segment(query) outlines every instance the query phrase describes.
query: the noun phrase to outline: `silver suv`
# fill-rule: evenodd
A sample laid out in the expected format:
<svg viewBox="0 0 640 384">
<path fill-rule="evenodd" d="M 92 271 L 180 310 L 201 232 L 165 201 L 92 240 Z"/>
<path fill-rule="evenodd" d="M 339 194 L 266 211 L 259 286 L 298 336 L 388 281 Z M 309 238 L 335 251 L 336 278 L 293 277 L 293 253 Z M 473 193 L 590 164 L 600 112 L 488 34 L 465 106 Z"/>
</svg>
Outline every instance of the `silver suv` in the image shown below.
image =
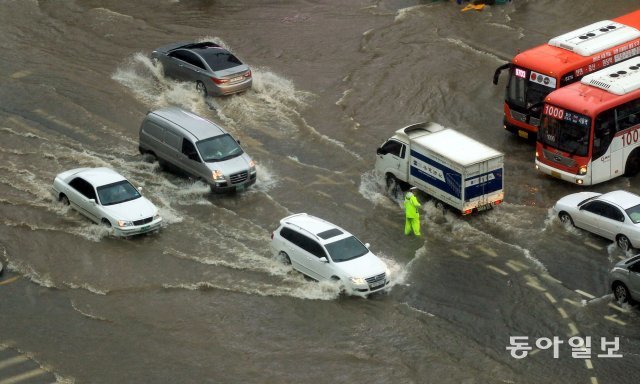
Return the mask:
<svg viewBox="0 0 640 384">
<path fill-rule="evenodd" d="M 623 303 L 632 301 L 635 299 L 640 299 L 640 254 L 619 262 L 618 262 L 610 272 L 610 277 L 611 287 L 615 297 L 619 303 Z"/>
<path fill-rule="evenodd" d="M 300 213 L 283 218 L 280 222 L 280 226 L 272 233 L 271 249 L 274 256 L 278 257 L 287 264 L 291 264 L 293 268 L 316 280 L 326 280 L 338 282 L 341 290 L 354 295 L 364 296 L 382 290 L 389 285 L 389 271 L 385 263 L 372 253 L 369 249 L 369 244 L 363 244 L 354 236 L 345 230 L 329 222 L 305 213 Z"/>
</svg>

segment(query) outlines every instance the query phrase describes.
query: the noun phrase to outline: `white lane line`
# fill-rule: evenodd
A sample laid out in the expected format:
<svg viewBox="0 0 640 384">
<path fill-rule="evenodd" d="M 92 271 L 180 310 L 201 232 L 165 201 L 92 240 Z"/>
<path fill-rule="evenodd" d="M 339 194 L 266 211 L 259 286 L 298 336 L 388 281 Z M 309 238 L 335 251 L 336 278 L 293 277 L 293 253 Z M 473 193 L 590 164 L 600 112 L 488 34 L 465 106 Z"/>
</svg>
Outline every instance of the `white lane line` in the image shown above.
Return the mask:
<svg viewBox="0 0 640 384">
<path fill-rule="evenodd" d="M 585 241 L 584 244 L 588 246 L 597 250 L 602 250 L 605 248 L 601 246 L 600 246 L 589 241 Z"/>
<path fill-rule="evenodd" d="M 332 197 L 328 194 L 324 192 L 319 190 L 315 190 L 315 194 L 316 193 L 323 196 L 327 198 L 331 198 Z"/>
<path fill-rule="evenodd" d="M 550 275 L 545 273 L 546 274 L 542 274 L 542 277 L 548 280 L 550 280 L 559 284 L 561 284 L 563 283 L 559 280 L 554 278 Z"/>
<path fill-rule="evenodd" d="M 8 348 L 8 345 L 6 345 L 0 344 L 0 352 Z"/>
<path fill-rule="evenodd" d="M 21 363 L 28 360 L 28 358 L 24 356 L 17 356 L 1 361 L 0 362 L 0 370 L 13 365 Z"/>
<path fill-rule="evenodd" d="M 516 272 L 519 272 L 523 269 L 515 265 L 509 261 L 504 264 L 511 269 Z"/>
<path fill-rule="evenodd" d="M 568 323 L 568 325 L 570 332 L 568 335 L 570 337 L 571 337 L 575 336 L 579 334 L 579 332 L 576 325 L 572 322 Z"/>
<path fill-rule="evenodd" d="M 626 259 L 626 257 L 624 256 L 618 256 L 619 259 L 622 260 Z"/>
<path fill-rule="evenodd" d="M 546 289 L 538 284 L 539 283 L 532 281 L 530 281 L 525 284 L 527 285 L 542 292 L 546 292 Z"/>
<path fill-rule="evenodd" d="M 622 308 L 612 303 L 608 303 L 608 306 L 614 309 L 623 313 L 629 313 L 629 310 Z"/>
<path fill-rule="evenodd" d="M 343 205 L 359 212 L 364 212 L 364 209 L 353 204 L 349 203 L 344 203 Z"/>
<path fill-rule="evenodd" d="M 10 77 L 14 79 L 19 79 L 30 75 L 31 73 L 32 72 L 27 70 L 24 70 L 20 71 L 13 73 Z"/>
<path fill-rule="evenodd" d="M 570 299 L 566 298 L 565 298 L 562 300 L 574 306 L 578 307 L 582 307 L 583 305 L 580 303 Z"/>
<path fill-rule="evenodd" d="M 463 252 L 458 250 L 452 249 L 451 252 L 456 255 L 458 256 L 467 259 L 471 257 L 467 254 Z"/>
<path fill-rule="evenodd" d="M 558 303 L 557 302 L 557 301 L 550 293 L 546 292 L 544 293 L 545 295 L 552 304 Z"/>
<path fill-rule="evenodd" d="M 476 248 L 491 257 L 495 257 L 494 258 L 498 256 L 497 252 L 492 249 L 479 245 L 477 245 Z"/>
<path fill-rule="evenodd" d="M 583 291 L 576 289 L 575 292 L 586 297 L 590 299 L 594 299 L 596 298 L 595 296 Z"/>
<path fill-rule="evenodd" d="M 40 368 L 36 369 L 32 370 L 0 381 L 0 384 L 13 384 L 30 379 L 37 376 L 47 373 L 48 372 Z"/>
<path fill-rule="evenodd" d="M 513 265 L 522 269 L 528 269 L 529 267 L 529 266 L 523 263 L 516 260 L 510 260 L 507 262 Z"/>
<path fill-rule="evenodd" d="M 609 316 L 604 316 L 604 318 L 610 321 L 617 323 L 621 325 L 626 325 L 627 323 L 623 321 L 618 319 L 617 316 L 618 315 L 613 315 Z"/>
<path fill-rule="evenodd" d="M 568 319 L 568 316 L 565 310 L 561 307 L 557 307 L 558 312 L 560 313 L 561 317 L 566 319 L 567 317 Z"/>
<path fill-rule="evenodd" d="M 590 359 L 585 359 L 585 364 L 587 369 L 593 369 L 593 365 Z"/>
<path fill-rule="evenodd" d="M 487 268 L 493 270 L 493 271 L 505 276 L 508 276 L 509 274 L 509 273 L 492 265 L 486 265 Z"/>
<path fill-rule="evenodd" d="M 598 381 L 596 377 L 592 377 L 590 378 L 591 380 L 591 384 L 598 384 Z"/>
</svg>

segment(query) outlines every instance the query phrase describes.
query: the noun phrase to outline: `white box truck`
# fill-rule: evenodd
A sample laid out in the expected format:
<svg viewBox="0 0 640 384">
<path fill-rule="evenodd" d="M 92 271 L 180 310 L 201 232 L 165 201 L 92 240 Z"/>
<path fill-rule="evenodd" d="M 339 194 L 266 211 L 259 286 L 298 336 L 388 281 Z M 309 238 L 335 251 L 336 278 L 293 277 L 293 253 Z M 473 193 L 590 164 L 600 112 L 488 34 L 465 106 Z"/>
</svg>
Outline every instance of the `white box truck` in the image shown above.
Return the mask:
<svg viewBox="0 0 640 384">
<path fill-rule="evenodd" d="M 436 200 L 437 205 L 443 203 L 466 215 L 471 213 L 488 209 L 502 202 L 504 198 L 503 181 L 504 154 L 450 128 L 446 128 L 436 123 L 418 123 L 400 129 L 378 149 L 375 168 L 377 174 L 384 176 L 388 187 L 395 184 L 405 189 L 413 185 Z"/>
</svg>

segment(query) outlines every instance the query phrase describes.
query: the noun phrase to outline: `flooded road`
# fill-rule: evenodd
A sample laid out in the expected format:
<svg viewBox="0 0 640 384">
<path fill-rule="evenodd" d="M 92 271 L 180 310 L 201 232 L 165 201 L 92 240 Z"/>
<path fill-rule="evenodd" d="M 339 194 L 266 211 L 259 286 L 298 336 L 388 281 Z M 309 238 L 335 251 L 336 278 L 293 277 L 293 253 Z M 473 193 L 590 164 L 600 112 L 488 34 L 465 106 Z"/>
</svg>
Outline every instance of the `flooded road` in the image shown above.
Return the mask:
<svg viewBox="0 0 640 384">
<path fill-rule="evenodd" d="M 635 383 L 640 372 L 640 313 L 637 306 L 614 307 L 607 283 L 608 269 L 625 254 L 608 241 L 562 225 L 549 210 L 558 198 L 582 189 L 538 174 L 534 168 L 534 147 L 501 129 L 504 77 L 496 88 L 491 82 L 494 70 L 517 53 L 574 28 L 636 10 L 638 3 L 624 0 L 571 2 L 515 0 L 505 5 L 488 6 L 481 12 L 462 12 L 456 2 L 395 0 L 381 1 L 262 2 L 242 1 L 4 1 L 0 2 L 0 77 L 0 260 L 6 267 L 0 278 L 0 353 L 0 384 L 38 366 L 44 373 L 21 381 L 73 383 L 233 383 L 366 382 L 383 383 Z M 404 237 L 404 212 L 373 173 L 376 148 L 398 128 L 427 119 L 452 127 L 505 153 L 505 202 L 492 211 L 468 218 L 437 210 L 431 201 L 424 204 L 424 240 Z M 147 111 L 175 104 L 222 124 L 258 162 L 258 182 L 246 192 L 230 195 L 211 195 L 208 186 L 164 171 L 137 152 L 138 129 Z M 394 285 L 388 293 L 364 299 L 341 297 L 335 284 L 311 282 L 270 255 L 270 236 L 281 218 L 296 212 L 314 213 L 353 232 L 390 266 Z M 166 223 L 159 233 L 132 239 L 116 239 L 106 230 L 55 201 L 50 191 L 54 176 L 68 168 L 110 166 L 134 182 L 159 209 Z M 168 79 L 147 57 L 155 47 L 182 40 L 213 40 L 227 46 L 254 70 L 254 89 L 241 95 L 203 100 L 192 85 Z M 558 359 L 550 349 L 534 351 L 525 359 L 514 359 L 506 349 L 511 335 L 563 339 Z M 588 189 L 600 192 L 624 189 L 640 194 L 640 179 L 619 178 Z M 593 338 L 591 359 L 575 359 L 566 341 L 572 336 Z M 621 358 L 599 357 L 602 337 L 619 337 Z M 15 356 L 28 356 L 29 365 L 21 372 Z"/>
</svg>

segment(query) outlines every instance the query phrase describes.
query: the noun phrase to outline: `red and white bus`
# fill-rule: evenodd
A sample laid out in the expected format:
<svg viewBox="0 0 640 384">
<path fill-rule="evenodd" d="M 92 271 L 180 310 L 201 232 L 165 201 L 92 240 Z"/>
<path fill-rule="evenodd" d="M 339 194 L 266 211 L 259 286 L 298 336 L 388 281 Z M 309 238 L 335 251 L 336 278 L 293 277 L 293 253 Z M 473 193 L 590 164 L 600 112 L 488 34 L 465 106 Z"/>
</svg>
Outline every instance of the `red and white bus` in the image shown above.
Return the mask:
<svg viewBox="0 0 640 384">
<path fill-rule="evenodd" d="M 640 170 L 640 56 L 631 59 L 583 77 L 580 82 L 558 89 L 547 96 L 542 110 L 541 121 L 537 137 L 536 156 L 536 167 L 539 171 L 576 184 L 585 185 L 597 184 L 624 174 L 630 176 L 637 174 Z"/>
<path fill-rule="evenodd" d="M 511 62 L 498 68 L 494 75 L 493 83 L 497 84 L 501 72 L 505 69 L 509 69 L 509 77 L 505 95 L 504 112 L 504 128 L 525 138 L 534 138 L 539 124 L 540 111 L 539 107 L 550 92 L 580 80 L 583 76 L 640 54 L 640 10 L 617 18 L 598 22 L 551 39 L 548 43 L 527 50 L 515 56 Z"/>
</svg>

